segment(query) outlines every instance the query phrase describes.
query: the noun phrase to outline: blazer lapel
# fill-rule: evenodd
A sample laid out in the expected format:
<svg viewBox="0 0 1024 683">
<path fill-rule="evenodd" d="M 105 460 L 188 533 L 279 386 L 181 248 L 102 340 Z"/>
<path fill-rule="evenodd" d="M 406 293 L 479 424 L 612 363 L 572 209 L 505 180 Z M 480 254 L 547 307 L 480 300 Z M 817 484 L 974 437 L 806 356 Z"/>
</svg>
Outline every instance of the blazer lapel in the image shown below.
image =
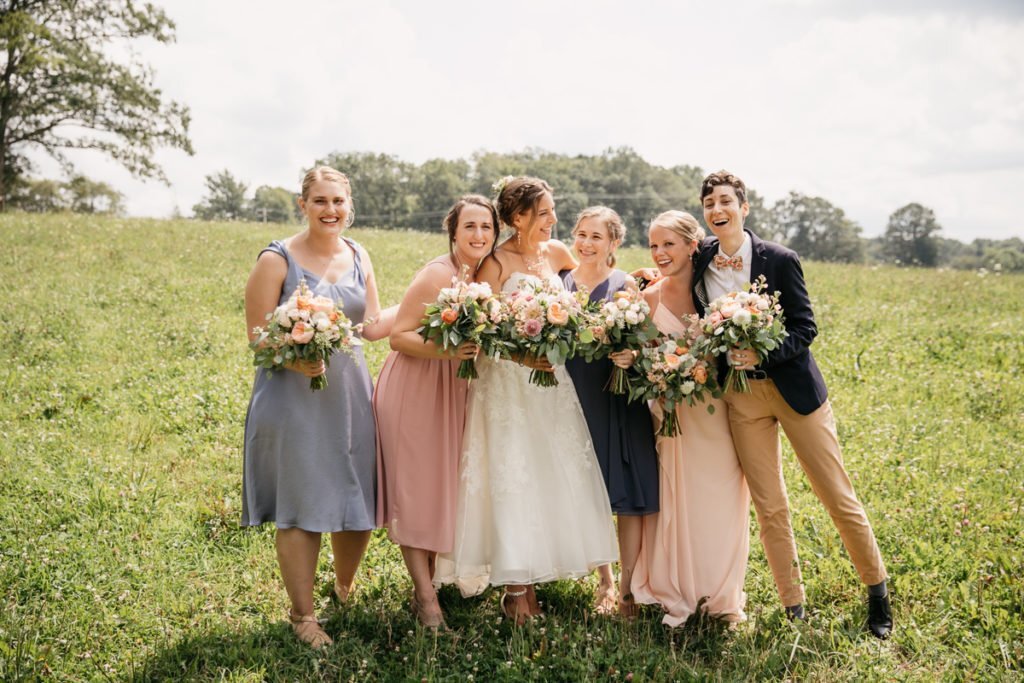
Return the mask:
<svg viewBox="0 0 1024 683">
<path fill-rule="evenodd" d="M 696 255 L 694 262 L 693 279 L 691 289 L 693 304 L 701 316 L 709 303 L 706 287 L 704 283 L 703 276 L 718 249 L 718 241 L 714 238 L 709 238 L 702 243 L 700 248 Z"/>
<path fill-rule="evenodd" d="M 765 247 L 763 241 L 750 231 L 746 230 L 751 239 L 752 251 L 752 257 L 750 277 L 751 283 L 755 282 L 760 276 L 766 272 L 767 257 Z"/>
</svg>

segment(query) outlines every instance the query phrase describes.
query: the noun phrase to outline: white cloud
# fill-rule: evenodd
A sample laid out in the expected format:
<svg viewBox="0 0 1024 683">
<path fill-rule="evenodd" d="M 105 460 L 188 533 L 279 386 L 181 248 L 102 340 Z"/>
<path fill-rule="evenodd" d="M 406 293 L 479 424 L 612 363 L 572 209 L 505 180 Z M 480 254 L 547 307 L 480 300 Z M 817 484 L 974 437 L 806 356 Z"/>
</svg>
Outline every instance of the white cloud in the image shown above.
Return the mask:
<svg viewBox="0 0 1024 683">
<path fill-rule="evenodd" d="M 178 44 L 142 49 L 166 94 L 192 107 L 195 158 L 167 149 L 157 154 L 175 185 L 170 189 L 133 181 L 111 164 L 86 155 L 81 170 L 121 187 L 134 214 L 167 215 L 176 205 L 186 212 L 203 196 L 203 176 L 226 167 L 254 187 L 261 184 L 296 187 L 301 169 L 331 151 L 367 150 L 391 153 L 417 163 L 431 157 L 464 157 L 479 149 L 510 151 L 532 146 L 573 154 L 595 154 L 610 146 L 631 146 L 653 163 L 733 169 L 771 201 L 792 190 L 827 197 L 874 235 L 882 231 L 889 212 L 914 200 L 934 209 L 947 234 L 964 240 L 1022 234 L 1012 189 L 1024 184 L 1024 29 L 1024 15 L 1014 3 L 985 2 L 974 12 L 952 3 L 840 3 L 829 0 L 776 0 L 770 3 L 541 3 L 304 2 L 284 8 L 279 2 L 230 0 L 213 3 L 184 0 L 163 5 L 178 24 Z M 984 207 L 971 199 L 984 193 Z"/>
</svg>

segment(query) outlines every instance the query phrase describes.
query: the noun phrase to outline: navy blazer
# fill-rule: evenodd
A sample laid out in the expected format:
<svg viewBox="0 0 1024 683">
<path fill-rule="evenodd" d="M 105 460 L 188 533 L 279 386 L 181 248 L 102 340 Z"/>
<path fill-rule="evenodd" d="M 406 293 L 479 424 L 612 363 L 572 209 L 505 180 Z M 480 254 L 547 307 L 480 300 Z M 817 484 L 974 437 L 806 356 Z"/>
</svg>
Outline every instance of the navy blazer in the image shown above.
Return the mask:
<svg viewBox="0 0 1024 683">
<path fill-rule="evenodd" d="M 817 334 L 817 330 L 799 258 L 795 252 L 778 244 L 762 240 L 746 228 L 752 244 L 751 283 L 764 274 L 768 293 L 780 291 L 779 302 L 783 310 L 785 329 L 789 333 L 779 348 L 771 352 L 766 360 L 758 366 L 773 380 L 781 395 L 796 412 L 805 415 L 810 414 L 824 403 L 828 396 L 826 385 L 810 351 L 810 345 Z M 695 259 L 692 294 L 697 310 L 705 310 L 709 304 L 703 276 L 718 249 L 719 240 L 714 236 L 704 240 Z M 727 368 L 723 355 L 720 359 L 720 376 L 723 380 Z"/>
</svg>

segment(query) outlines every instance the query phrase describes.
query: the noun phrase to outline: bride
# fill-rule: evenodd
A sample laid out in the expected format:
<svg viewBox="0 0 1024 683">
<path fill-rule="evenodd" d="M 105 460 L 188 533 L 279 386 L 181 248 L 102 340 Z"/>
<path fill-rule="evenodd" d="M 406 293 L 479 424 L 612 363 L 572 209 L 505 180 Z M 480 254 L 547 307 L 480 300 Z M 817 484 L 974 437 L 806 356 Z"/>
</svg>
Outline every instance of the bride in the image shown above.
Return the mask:
<svg viewBox="0 0 1024 683">
<path fill-rule="evenodd" d="M 584 417 L 571 381 L 563 367 L 554 368 L 544 359 L 524 357 L 513 360 L 479 359 L 479 378 L 471 384 L 461 463 L 454 551 L 438 558 L 436 582 L 457 584 L 464 596 L 480 593 L 489 585 L 505 586 L 500 608 L 517 625 L 541 613 L 532 584 L 586 575 L 596 567 L 617 560 L 616 540 L 608 497 Z M 518 177 L 504 180 L 497 201 L 501 222 L 514 230 L 514 236 L 502 244 L 480 267 L 477 279 L 488 282 L 495 291 L 512 292 L 524 281 L 544 280 L 562 288 L 557 272 L 575 265 L 567 246 L 548 239 L 557 220 L 551 187 L 540 178 Z M 539 387 L 529 382 L 531 368 L 555 372 L 560 384 L 554 387 Z"/>
</svg>

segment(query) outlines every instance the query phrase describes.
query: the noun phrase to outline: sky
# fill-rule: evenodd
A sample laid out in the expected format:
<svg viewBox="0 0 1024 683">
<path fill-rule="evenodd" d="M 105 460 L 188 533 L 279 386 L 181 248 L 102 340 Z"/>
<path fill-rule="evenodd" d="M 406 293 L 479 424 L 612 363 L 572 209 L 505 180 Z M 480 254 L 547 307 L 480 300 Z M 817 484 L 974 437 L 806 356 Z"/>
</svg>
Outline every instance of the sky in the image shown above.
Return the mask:
<svg viewBox="0 0 1024 683">
<path fill-rule="evenodd" d="M 156 153 L 172 184 L 142 183 L 94 152 L 75 155 L 79 170 L 124 192 L 130 215 L 152 216 L 187 215 L 205 193 L 204 176 L 226 169 L 253 188 L 266 184 L 297 190 L 302 170 L 333 151 L 384 152 L 418 164 L 430 158 L 467 158 L 476 150 L 511 152 L 533 147 L 566 154 L 598 154 L 611 147 L 631 147 L 651 163 L 730 169 L 771 203 L 792 191 L 829 199 L 872 236 L 883 234 L 889 214 L 911 201 L 933 209 L 946 237 L 959 239 L 1024 237 L 1018 206 L 1024 184 L 1024 1 L 781 0 L 582 2 L 515 0 L 492 2 L 302 0 L 295 3 L 261 0 L 156 0 L 177 25 L 175 44 L 139 43 L 134 46 L 165 96 L 190 106 L 194 156 L 166 148 Z"/>
</svg>

